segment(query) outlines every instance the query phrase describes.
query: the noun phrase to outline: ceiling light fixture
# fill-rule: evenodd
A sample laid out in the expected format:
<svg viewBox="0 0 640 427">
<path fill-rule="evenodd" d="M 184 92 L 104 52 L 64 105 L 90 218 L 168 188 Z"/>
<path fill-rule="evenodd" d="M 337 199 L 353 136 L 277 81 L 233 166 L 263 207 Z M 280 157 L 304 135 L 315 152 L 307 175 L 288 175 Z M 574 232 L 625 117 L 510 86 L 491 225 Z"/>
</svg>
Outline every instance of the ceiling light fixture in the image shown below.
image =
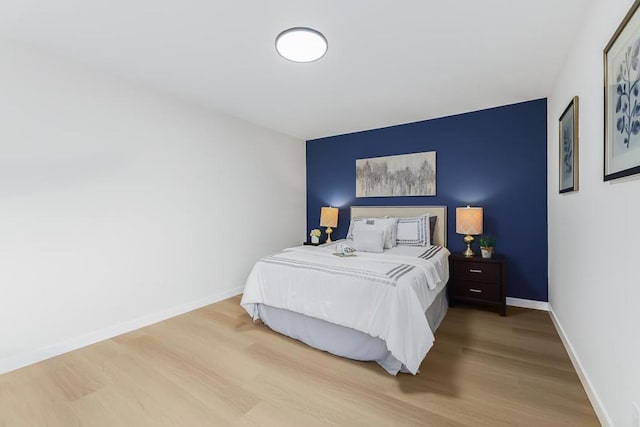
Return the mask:
<svg viewBox="0 0 640 427">
<path fill-rule="evenodd" d="M 304 27 L 296 27 L 285 30 L 276 37 L 276 50 L 281 56 L 290 61 L 303 63 L 316 61 L 321 58 L 326 54 L 328 47 L 328 43 L 323 34 L 313 29 Z"/>
</svg>

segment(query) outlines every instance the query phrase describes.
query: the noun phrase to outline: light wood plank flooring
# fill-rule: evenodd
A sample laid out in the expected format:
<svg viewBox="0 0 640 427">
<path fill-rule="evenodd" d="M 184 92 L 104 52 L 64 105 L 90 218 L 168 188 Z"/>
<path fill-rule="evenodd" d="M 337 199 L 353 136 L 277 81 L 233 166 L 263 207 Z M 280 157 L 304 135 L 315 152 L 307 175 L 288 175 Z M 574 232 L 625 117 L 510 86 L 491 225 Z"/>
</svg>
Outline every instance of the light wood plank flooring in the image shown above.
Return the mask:
<svg viewBox="0 0 640 427">
<path fill-rule="evenodd" d="M 346 426 L 367 425 L 488 426 L 519 425 L 523 426 L 598 425 L 598 421 L 547 313 L 510 307 L 506 319 L 493 313 L 462 307 L 451 308 L 436 335 L 436 344 L 422 364 L 420 374 L 391 376 L 376 364 L 351 361 L 315 350 L 252 322 L 239 305 L 240 297 L 235 297 L 173 319 L 0 376 L 0 426 L 149 426 L 286 425 L 305 426 L 325 424 Z"/>
</svg>

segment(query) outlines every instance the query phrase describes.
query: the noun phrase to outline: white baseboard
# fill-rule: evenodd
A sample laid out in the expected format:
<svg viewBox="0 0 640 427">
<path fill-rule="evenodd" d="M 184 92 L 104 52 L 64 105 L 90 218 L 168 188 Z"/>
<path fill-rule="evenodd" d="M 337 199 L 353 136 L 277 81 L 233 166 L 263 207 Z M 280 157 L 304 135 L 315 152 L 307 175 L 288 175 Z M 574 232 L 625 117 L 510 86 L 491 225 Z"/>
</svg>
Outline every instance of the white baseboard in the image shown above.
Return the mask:
<svg viewBox="0 0 640 427">
<path fill-rule="evenodd" d="M 506 303 L 508 306 L 512 306 L 533 309 L 541 310 L 545 311 L 549 311 L 549 307 L 548 302 L 524 299 L 508 297 L 506 299 Z"/>
<path fill-rule="evenodd" d="M 549 305 L 549 310 L 550 316 L 569 356 L 588 397 L 601 424 L 606 427 L 613 426 L 613 423 L 607 413 L 587 374 L 582 365 L 579 358 L 565 333 L 563 328 L 555 314 L 551 305 Z"/>
<path fill-rule="evenodd" d="M 73 338 L 29 352 L 8 357 L 0 360 L 0 374 L 6 373 L 80 348 L 159 322 L 194 310 L 220 301 L 242 293 L 244 287 L 240 287 L 205 297 L 198 300 L 182 304 L 159 312 L 146 315 L 112 326 L 97 330 L 81 336 Z"/>
</svg>

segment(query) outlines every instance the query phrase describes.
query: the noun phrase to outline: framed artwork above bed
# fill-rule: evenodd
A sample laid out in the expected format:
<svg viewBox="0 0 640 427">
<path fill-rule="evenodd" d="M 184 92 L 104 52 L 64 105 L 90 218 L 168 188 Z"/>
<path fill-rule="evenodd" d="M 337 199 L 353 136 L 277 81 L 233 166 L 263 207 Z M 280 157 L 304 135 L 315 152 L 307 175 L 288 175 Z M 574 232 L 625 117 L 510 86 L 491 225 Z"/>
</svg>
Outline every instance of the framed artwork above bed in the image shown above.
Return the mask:
<svg viewBox="0 0 640 427">
<path fill-rule="evenodd" d="M 362 159 L 356 159 L 356 198 L 369 197 L 427 196 L 436 196 L 436 151 Z"/>
</svg>

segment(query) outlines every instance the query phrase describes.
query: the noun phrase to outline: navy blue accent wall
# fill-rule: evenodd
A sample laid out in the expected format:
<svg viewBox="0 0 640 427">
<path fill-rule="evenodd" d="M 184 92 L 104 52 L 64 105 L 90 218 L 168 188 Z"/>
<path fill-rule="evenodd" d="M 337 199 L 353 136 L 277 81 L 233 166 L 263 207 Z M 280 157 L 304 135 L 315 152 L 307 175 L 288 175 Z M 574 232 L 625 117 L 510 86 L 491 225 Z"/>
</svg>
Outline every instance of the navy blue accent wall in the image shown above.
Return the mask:
<svg viewBox="0 0 640 427">
<path fill-rule="evenodd" d="M 349 205 L 387 206 L 392 205 L 446 205 L 448 209 L 448 247 L 453 252 L 461 252 L 464 248 L 461 235 L 455 234 L 455 208 L 469 204 L 484 207 L 484 232 L 497 238 L 496 252 L 508 257 L 508 296 L 541 301 L 548 301 L 547 255 L 547 100 L 542 99 L 436 119 L 307 141 L 306 146 L 307 178 L 307 229 L 318 228 L 321 207 L 330 205 L 340 208 L 338 225 L 333 234 L 334 239 L 346 237 L 349 221 Z M 355 198 L 355 159 L 420 152 L 436 150 L 437 195 L 425 197 L 395 197 Z M 473 249 L 479 253 L 477 238 Z"/>
</svg>

